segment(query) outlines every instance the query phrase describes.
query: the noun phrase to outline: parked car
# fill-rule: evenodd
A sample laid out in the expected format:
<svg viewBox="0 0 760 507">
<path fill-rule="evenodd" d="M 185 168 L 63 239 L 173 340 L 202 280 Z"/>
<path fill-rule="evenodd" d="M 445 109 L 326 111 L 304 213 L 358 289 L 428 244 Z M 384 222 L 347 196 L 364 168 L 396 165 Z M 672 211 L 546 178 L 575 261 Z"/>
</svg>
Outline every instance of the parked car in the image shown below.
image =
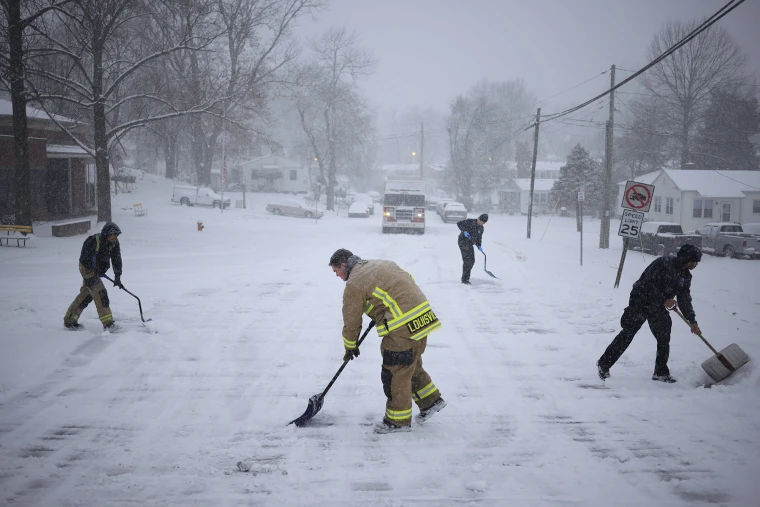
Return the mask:
<svg viewBox="0 0 760 507">
<path fill-rule="evenodd" d="M 457 222 L 467 218 L 467 211 L 462 203 L 456 202 L 448 202 L 443 211 L 442 220 L 446 223 L 453 221 Z"/>
<path fill-rule="evenodd" d="M 367 215 L 374 215 L 374 202 L 371 196 L 367 193 L 355 193 L 353 199 L 352 206 L 357 203 L 365 204 Z"/>
<path fill-rule="evenodd" d="M 640 248 L 642 251 L 651 253 L 659 256 L 675 256 L 679 248 L 685 244 L 691 244 L 701 249 L 702 237 L 698 234 L 685 234 L 680 224 L 669 222 L 646 222 L 641 226 L 640 239 L 633 239 L 628 242 L 629 249 Z"/>
<path fill-rule="evenodd" d="M 374 207 L 374 203 L 368 203 L 364 201 L 356 201 L 351 204 L 348 210 L 348 218 L 366 218 L 373 213 Z"/>
<path fill-rule="evenodd" d="M 742 225 L 743 231 L 746 233 L 752 234 L 753 235 L 760 236 L 760 223 L 747 223 Z"/>
<path fill-rule="evenodd" d="M 181 205 L 192 206 L 198 205 L 203 206 L 211 206 L 217 208 L 222 208 L 222 197 L 218 194 L 209 188 L 186 185 L 175 185 L 173 191 L 171 201 Z M 227 198 L 223 200 L 225 209 L 230 206 L 231 199 Z"/>
<path fill-rule="evenodd" d="M 309 218 L 320 218 L 325 214 L 322 212 L 318 212 L 313 209 L 306 208 L 304 204 L 294 200 L 284 199 L 276 202 L 267 204 L 266 209 L 269 212 L 275 215 L 282 215 Z"/>
<path fill-rule="evenodd" d="M 443 217 L 443 208 L 444 210 L 446 204 L 450 202 L 455 202 L 453 201 L 455 200 L 451 199 L 444 198 L 439 200 L 436 206 L 436 213 L 441 217 Z"/>
<path fill-rule="evenodd" d="M 702 249 L 706 252 L 718 255 L 723 255 L 727 257 L 734 257 L 742 255 L 753 257 L 756 253 L 760 254 L 756 247 L 758 243 L 757 239 L 754 235 L 744 231 L 741 225 L 733 223 L 709 223 L 702 226 L 697 232 L 702 236 Z"/>
</svg>

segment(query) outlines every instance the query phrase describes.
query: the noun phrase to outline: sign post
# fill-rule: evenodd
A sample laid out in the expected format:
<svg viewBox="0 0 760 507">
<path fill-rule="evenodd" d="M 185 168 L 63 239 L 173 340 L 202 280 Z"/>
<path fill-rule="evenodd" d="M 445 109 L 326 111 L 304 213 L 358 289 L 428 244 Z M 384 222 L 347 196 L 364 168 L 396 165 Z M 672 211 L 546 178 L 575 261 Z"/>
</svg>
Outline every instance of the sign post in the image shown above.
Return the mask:
<svg viewBox="0 0 760 507">
<path fill-rule="evenodd" d="M 583 203 L 585 199 L 585 192 L 582 187 L 578 189 L 578 196 L 580 216 L 580 264 L 582 267 L 583 237 Z"/>
<path fill-rule="evenodd" d="M 618 235 L 623 237 L 623 249 L 620 263 L 615 281 L 614 288 L 618 288 L 622 272 L 624 263 L 630 240 L 639 238 L 641 226 L 644 220 L 645 212 L 649 211 L 653 198 L 655 186 L 632 181 L 627 181 L 621 205 L 624 209 L 619 228 Z"/>
</svg>

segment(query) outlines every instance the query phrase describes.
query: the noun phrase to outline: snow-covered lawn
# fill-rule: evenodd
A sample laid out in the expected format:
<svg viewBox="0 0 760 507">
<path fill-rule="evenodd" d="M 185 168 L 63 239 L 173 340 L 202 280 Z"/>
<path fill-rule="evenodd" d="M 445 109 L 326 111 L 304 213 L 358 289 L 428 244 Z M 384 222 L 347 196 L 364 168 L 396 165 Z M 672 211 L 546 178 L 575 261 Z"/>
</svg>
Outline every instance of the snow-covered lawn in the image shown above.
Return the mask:
<svg viewBox="0 0 760 507">
<path fill-rule="evenodd" d="M 582 268 L 574 219 L 535 217 L 531 240 L 527 240 L 525 217 L 492 215 L 483 240 L 489 268 L 501 281 L 486 276 L 479 251 L 471 287 L 459 283 L 461 268 L 455 224 L 444 224 L 432 211 L 425 236 L 382 235 L 379 213 L 361 220 L 329 212 L 320 221 L 272 216 L 263 210 L 271 195 L 247 194 L 249 209 L 216 210 L 170 204 L 172 182 L 146 175 L 134 193 L 114 197 L 114 221 L 123 229 L 124 286 L 141 298 L 145 318 L 153 318 L 156 335 L 141 326 L 136 299 L 109 287 L 114 315 L 125 329 L 104 337 L 93 306 L 83 313 L 84 332 L 65 331 L 61 318 L 82 283 L 76 265 L 84 236 L 52 239 L 41 225 L 32 248 L 0 248 L 0 505 L 53 505 L 346 505 L 686 506 L 705 505 L 757 506 L 760 500 L 760 344 L 757 330 L 760 323 L 760 262 L 705 256 L 693 274 L 694 307 L 702 330 L 718 349 L 736 341 L 754 359 L 721 386 L 699 387 L 709 381 L 699 365 L 712 354 L 679 319 L 674 319 L 670 366 L 677 384 L 651 382 L 656 342 L 645 325 L 605 384 L 596 376 L 595 361 L 616 334 L 631 286 L 654 256 L 629 251 L 619 289 L 612 288 L 622 248 L 616 235 L 609 250 L 597 250 L 599 222 L 586 220 Z M 444 326 L 430 337 L 424 364 L 449 404 L 445 410 L 407 434 L 375 435 L 370 428 L 384 413 L 378 336 L 372 331 L 359 358 L 345 369 L 309 428 L 285 426 L 306 409 L 308 398 L 321 391 L 342 363 L 341 300 L 343 285 L 327 265 L 330 254 L 342 246 L 363 257 L 393 259 L 415 277 Z M 135 218 L 131 205 L 141 201 L 149 215 Z M 250 464 L 250 473 L 237 472 L 238 460 Z"/>
</svg>

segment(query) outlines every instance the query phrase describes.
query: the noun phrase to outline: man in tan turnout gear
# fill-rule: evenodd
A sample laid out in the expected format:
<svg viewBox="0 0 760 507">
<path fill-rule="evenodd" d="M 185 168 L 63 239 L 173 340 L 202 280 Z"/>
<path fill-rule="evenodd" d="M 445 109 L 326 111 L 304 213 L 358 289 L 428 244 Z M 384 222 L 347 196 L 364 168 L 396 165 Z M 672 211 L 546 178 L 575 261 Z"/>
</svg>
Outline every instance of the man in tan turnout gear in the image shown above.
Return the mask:
<svg viewBox="0 0 760 507">
<path fill-rule="evenodd" d="M 422 366 L 422 355 L 425 351 L 428 334 L 440 327 L 441 323 L 430 307 L 428 301 L 411 276 L 392 261 L 380 260 L 364 260 L 345 249 L 339 249 L 332 256 L 329 263 L 336 275 L 346 282 L 343 298 L 343 340 L 345 351 L 344 360 L 360 356 L 356 341 L 362 329 L 362 314 L 366 313 L 376 324 L 378 335 L 382 337 L 381 350 L 383 360 L 381 372 L 382 385 L 387 399 L 385 416 L 375 429 L 376 433 L 385 433 L 411 430 L 412 399 L 421 410 L 416 421 L 423 422 L 446 406 L 438 389 Z"/>
</svg>

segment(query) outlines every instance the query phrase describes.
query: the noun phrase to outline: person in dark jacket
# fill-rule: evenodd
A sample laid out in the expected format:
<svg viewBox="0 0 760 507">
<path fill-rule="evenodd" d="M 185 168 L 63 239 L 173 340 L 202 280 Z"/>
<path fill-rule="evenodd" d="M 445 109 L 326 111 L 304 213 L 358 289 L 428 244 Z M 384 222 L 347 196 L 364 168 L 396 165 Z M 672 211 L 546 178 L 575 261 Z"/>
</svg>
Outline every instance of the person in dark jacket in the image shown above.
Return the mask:
<svg viewBox="0 0 760 507">
<path fill-rule="evenodd" d="M 100 233 L 90 236 L 84 241 L 79 260 L 79 270 L 83 279 L 83 283 L 77 296 L 71 304 L 64 317 L 64 324 L 66 328 L 74 329 L 80 327 L 78 320 L 82 312 L 94 300 L 100 320 L 105 329 L 113 331 L 119 328 L 114 321 L 107 292 L 101 279 L 110 268 L 113 261 L 114 279 L 114 287 L 123 288 L 120 279 L 122 272 L 122 261 L 118 236 L 122 232 L 114 222 L 106 222 Z"/>
<path fill-rule="evenodd" d="M 615 338 L 597 362 L 598 374 L 604 380 L 610 376 L 609 370 L 623 354 L 644 322 L 648 321 L 652 333 L 658 342 L 653 380 L 671 383 L 677 381 L 670 374 L 667 364 L 669 353 L 669 346 L 672 321 L 668 311 L 678 306 L 690 324 L 692 333 L 701 334 L 692 305 L 690 290 L 692 277 L 690 270 L 694 269 L 701 260 L 702 254 L 700 249 L 687 243 L 679 249 L 676 257 L 659 257 L 645 269 L 638 281 L 634 283 L 629 300 L 629 306 L 625 309 L 620 321 L 622 330 Z"/>
<path fill-rule="evenodd" d="M 461 232 L 458 237 L 458 244 L 461 254 L 463 262 L 463 269 L 461 281 L 464 284 L 470 285 L 470 276 L 471 270 L 475 263 L 475 258 L 473 244 L 482 252 L 482 238 L 484 231 L 484 225 L 488 220 L 488 215 L 484 213 L 480 215 L 477 219 L 465 219 L 458 222 L 457 225 Z"/>
</svg>

